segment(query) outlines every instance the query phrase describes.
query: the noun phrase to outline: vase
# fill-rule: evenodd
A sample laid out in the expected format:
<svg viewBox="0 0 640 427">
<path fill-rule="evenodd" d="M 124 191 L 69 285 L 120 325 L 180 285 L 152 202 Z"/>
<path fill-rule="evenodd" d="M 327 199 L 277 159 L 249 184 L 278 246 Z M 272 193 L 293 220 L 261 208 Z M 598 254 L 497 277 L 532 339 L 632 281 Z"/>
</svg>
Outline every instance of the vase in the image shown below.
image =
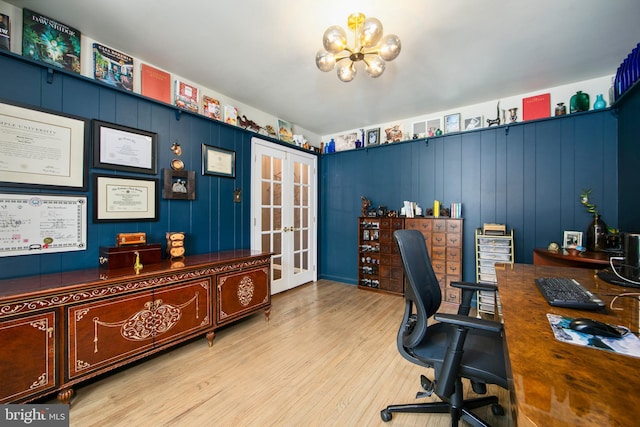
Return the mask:
<svg viewBox="0 0 640 427">
<path fill-rule="evenodd" d="M 602 94 L 598 94 L 594 103 L 593 108 L 594 110 L 606 108 L 606 103 L 604 99 Z"/>
<path fill-rule="evenodd" d="M 555 109 L 555 116 L 567 115 L 566 114 L 566 107 L 563 102 L 559 102 L 561 103 L 558 103 Z"/>
<path fill-rule="evenodd" d="M 597 252 L 606 250 L 607 246 L 607 227 L 603 220 L 599 216 L 598 214 L 594 214 L 592 222 L 588 226 L 586 234 L 586 246 L 588 251 Z"/>
<path fill-rule="evenodd" d="M 580 91 L 579 91 L 571 97 L 570 102 L 570 113 L 580 112 L 589 110 L 589 95 Z"/>
</svg>

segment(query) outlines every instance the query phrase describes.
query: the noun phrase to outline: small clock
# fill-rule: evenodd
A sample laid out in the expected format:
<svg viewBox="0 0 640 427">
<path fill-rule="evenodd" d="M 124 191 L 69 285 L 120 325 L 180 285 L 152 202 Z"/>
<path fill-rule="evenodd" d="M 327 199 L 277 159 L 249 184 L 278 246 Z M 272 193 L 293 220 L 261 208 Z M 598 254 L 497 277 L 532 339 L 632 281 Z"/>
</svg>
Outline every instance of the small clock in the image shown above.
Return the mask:
<svg viewBox="0 0 640 427">
<path fill-rule="evenodd" d="M 166 232 L 166 236 L 167 246 L 166 250 L 168 255 L 171 260 L 183 257 L 185 254 L 184 242 L 185 236 L 185 232 Z"/>
</svg>

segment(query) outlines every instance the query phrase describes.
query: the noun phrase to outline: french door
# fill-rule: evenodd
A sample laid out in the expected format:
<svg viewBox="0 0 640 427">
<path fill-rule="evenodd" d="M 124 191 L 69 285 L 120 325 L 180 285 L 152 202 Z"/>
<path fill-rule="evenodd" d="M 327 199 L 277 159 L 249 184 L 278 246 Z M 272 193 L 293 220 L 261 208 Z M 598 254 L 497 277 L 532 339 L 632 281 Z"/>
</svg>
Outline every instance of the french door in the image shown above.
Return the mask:
<svg viewBox="0 0 640 427">
<path fill-rule="evenodd" d="M 253 165 L 252 163 L 251 206 L 252 227 L 251 244 L 252 249 L 273 252 L 271 286 L 273 294 L 278 293 L 317 279 L 317 231 L 316 222 L 317 200 L 317 156 L 283 146 L 270 143 L 254 137 L 252 141 Z"/>
</svg>

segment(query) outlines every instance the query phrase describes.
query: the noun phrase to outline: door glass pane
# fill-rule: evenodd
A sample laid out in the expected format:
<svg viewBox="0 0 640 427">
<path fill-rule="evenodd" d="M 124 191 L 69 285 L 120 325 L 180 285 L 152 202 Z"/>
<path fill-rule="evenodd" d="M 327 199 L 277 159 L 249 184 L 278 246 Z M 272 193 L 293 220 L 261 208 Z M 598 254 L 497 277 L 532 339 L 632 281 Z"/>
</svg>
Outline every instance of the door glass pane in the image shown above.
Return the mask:
<svg viewBox="0 0 640 427">
<path fill-rule="evenodd" d="M 273 158 L 273 172 L 272 179 L 275 181 L 282 181 L 282 160 L 278 158 Z"/>
<path fill-rule="evenodd" d="M 300 192 L 301 187 L 299 185 L 295 185 L 295 183 L 293 188 L 294 192 L 294 206 L 299 206 L 301 201 Z"/>
<path fill-rule="evenodd" d="M 299 184 L 301 182 L 301 178 L 300 176 L 301 172 L 300 169 L 301 164 L 299 162 L 295 162 L 294 165 L 294 177 L 293 181 L 295 184 Z"/>
<path fill-rule="evenodd" d="M 293 210 L 294 216 L 294 226 L 295 228 L 299 228 L 301 227 L 300 214 L 300 209 L 296 207 L 295 206 Z"/>
<path fill-rule="evenodd" d="M 272 157 L 263 155 L 262 158 L 262 179 L 270 179 L 271 175 L 271 158 Z"/>
<path fill-rule="evenodd" d="M 274 206 L 282 206 L 282 184 L 278 183 L 274 183 L 273 188 L 273 202 L 272 202 Z"/>
<path fill-rule="evenodd" d="M 301 186 L 302 198 L 302 205 L 305 206 L 309 206 L 309 187 L 307 186 L 303 186 L 302 188 Z"/>
<path fill-rule="evenodd" d="M 280 231 L 282 228 L 282 208 L 273 208 L 273 230 L 276 231 Z"/>
<path fill-rule="evenodd" d="M 262 215 L 262 231 L 267 231 L 271 230 L 271 209 L 267 207 L 267 208 L 262 207 L 261 211 L 262 211 L 261 217 Z"/>
<path fill-rule="evenodd" d="M 306 229 L 307 228 L 309 227 L 309 209 L 305 207 L 305 208 L 302 209 L 302 227 Z"/>
<path fill-rule="evenodd" d="M 302 166 L 301 177 L 301 183 L 306 186 L 307 185 L 309 185 L 309 178 L 310 166 L 306 164 L 303 164 Z"/>
<path fill-rule="evenodd" d="M 300 251 L 300 247 L 301 239 L 300 240 L 301 232 L 299 231 L 294 231 L 294 250 L 297 251 L 295 252 Z"/>
<path fill-rule="evenodd" d="M 301 259 L 299 251 L 294 254 L 294 274 L 300 272 L 301 264 Z"/>
<path fill-rule="evenodd" d="M 262 248 L 261 246 L 262 251 L 266 252 L 270 252 L 272 251 L 271 247 L 271 243 L 270 234 L 263 234 L 262 237 Z"/>
<path fill-rule="evenodd" d="M 278 280 L 282 278 L 282 257 L 280 256 L 273 256 L 272 259 L 272 271 L 273 275 L 272 279 L 274 280 Z"/>
<path fill-rule="evenodd" d="M 309 239 L 308 241 L 309 232 L 305 230 L 306 231 L 302 232 L 302 247 L 304 250 L 308 250 L 309 248 Z"/>
<path fill-rule="evenodd" d="M 271 183 L 267 181 L 263 181 L 262 184 L 261 201 L 262 205 L 270 205 L 271 203 Z"/>
<path fill-rule="evenodd" d="M 273 251 L 277 254 L 281 254 L 282 252 L 282 233 L 276 231 L 273 235 Z"/>
</svg>

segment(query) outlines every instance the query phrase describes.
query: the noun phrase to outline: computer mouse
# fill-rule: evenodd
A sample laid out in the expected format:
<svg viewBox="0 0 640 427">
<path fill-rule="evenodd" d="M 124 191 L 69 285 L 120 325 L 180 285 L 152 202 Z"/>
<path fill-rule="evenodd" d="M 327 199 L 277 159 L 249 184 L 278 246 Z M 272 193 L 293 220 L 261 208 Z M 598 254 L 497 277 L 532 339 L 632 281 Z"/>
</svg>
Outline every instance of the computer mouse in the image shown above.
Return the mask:
<svg viewBox="0 0 640 427">
<path fill-rule="evenodd" d="M 592 319 L 586 318 L 577 318 L 572 320 L 569 325 L 570 329 L 583 333 L 612 338 L 621 338 L 625 332 L 609 324 Z"/>
</svg>

